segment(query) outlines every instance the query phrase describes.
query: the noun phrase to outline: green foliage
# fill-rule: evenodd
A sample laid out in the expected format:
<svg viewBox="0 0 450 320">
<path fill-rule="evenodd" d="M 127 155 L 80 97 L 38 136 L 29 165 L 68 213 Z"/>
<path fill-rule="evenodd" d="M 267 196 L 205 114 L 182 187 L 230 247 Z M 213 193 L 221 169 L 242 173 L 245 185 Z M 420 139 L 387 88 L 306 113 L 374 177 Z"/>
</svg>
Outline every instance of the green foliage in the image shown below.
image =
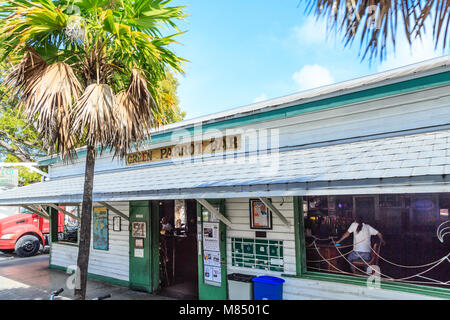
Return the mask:
<svg viewBox="0 0 450 320">
<path fill-rule="evenodd" d="M 32 46 L 49 64 L 57 60 L 66 62 L 81 71 L 85 86 L 96 77 L 95 72 L 97 66 L 88 64 L 96 61 L 95 57 L 86 57 L 93 53 L 98 53 L 98 44 L 102 44 L 101 53 L 106 65 L 110 66 L 106 79 L 116 93 L 125 88 L 129 82 L 132 68 L 138 68 L 144 72 L 147 79 L 155 85 L 164 78 L 167 65 L 176 72 L 182 72 L 181 63 L 185 60 L 177 56 L 168 47 L 177 42 L 173 39 L 180 33 L 174 21 L 185 17 L 181 7 L 170 7 L 167 0 L 102 1 L 86 0 L 59 1 L 37 0 L 27 1 L 8 2 L 0 6 L 0 13 L 6 15 L 16 11 L 15 17 L 3 20 L 0 24 L 5 55 L 21 59 L 25 47 Z M 160 29 L 175 29 L 175 33 L 163 36 Z M 86 70 L 94 73 L 86 75 Z"/>
<path fill-rule="evenodd" d="M 161 105 L 165 112 L 159 112 L 165 117 L 157 121 L 163 123 L 171 123 L 181 121 L 185 118 L 186 112 L 181 111 L 179 107 L 179 100 L 177 96 L 178 81 L 170 71 L 166 71 L 166 77 L 159 82 L 159 88 L 158 92 L 159 96 L 159 104 Z"/>
<path fill-rule="evenodd" d="M 16 106 L 17 102 L 10 95 L 3 84 L 0 84 L 0 162 L 33 162 L 39 157 L 46 154 L 42 151 L 42 141 L 38 138 L 38 134 L 32 125 L 28 124 Z M 19 166 L 19 184 L 24 185 L 41 180 L 41 175 Z M 8 67 L 3 63 L 0 67 L 0 71 L 2 75 Z"/>
<path fill-rule="evenodd" d="M 172 51 L 171 46 L 176 43 L 175 37 L 181 33 L 174 22 L 184 18 L 183 7 L 170 6 L 170 0 L 125 0 L 111 1 L 89 0 L 41 0 L 27 1 L 20 0 L 7 2 L 0 4 L 0 12 L 5 18 L 0 21 L 0 40 L 4 52 L 3 56 L 16 67 L 12 84 L 24 105 L 24 112 L 29 123 L 35 123 L 50 152 L 60 152 L 64 156 L 87 141 L 101 145 L 102 150 L 111 144 L 122 149 L 131 144 L 125 140 L 112 142 L 105 138 L 114 134 L 97 132 L 93 135 L 93 127 L 113 128 L 113 124 L 96 126 L 95 113 L 89 130 L 86 120 L 79 131 L 69 127 L 74 122 L 66 117 L 75 113 L 70 101 L 71 94 L 75 104 L 84 90 L 93 83 L 109 85 L 115 95 L 127 90 L 127 99 L 137 98 L 142 90 L 134 91 L 134 97 L 128 94 L 133 81 L 133 75 L 141 74 L 150 96 L 149 108 L 144 105 L 142 96 L 133 103 L 139 108 L 135 112 L 123 110 L 121 115 L 128 124 L 126 128 L 116 127 L 124 132 L 121 137 L 133 138 L 138 141 L 149 125 L 159 125 L 181 120 L 186 115 L 179 110 L 176 94 L 177 81 L 170 72 L 183 72 L 182 64 L 185 60 L 179 57 Z M 72 79 L 50 77 L 44 75 L 55 62 L 62 63 L 72 70 L 74 75 Z M 38 59 L 41 67 L 32 69 L 33 59 Z M 32 48 L 34 58 L 24 59 Z M 36 93 L 42 94 L 38 99 L 32 100 Z M 132 127 L 131 123 L 136 123 L 142 128 Z M 72 92 L 65 91 L 70 85 Z M 64 82 L 65 86 L 58 86 L 60 82 Z M 53 88 L 48 91 L 41 88 Z M 88 131 L 90 137 L 85 136 Z"/>
</svg>

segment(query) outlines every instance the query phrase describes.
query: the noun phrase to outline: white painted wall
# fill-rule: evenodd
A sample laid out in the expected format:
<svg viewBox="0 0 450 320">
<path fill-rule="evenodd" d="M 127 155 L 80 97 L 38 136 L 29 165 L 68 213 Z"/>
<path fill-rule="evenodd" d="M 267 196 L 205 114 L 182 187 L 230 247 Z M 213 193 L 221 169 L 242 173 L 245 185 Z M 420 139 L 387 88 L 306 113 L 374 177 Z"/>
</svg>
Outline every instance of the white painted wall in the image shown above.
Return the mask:
<svg viewBox="0 0 450 320">
<path fill-rule="evenodd" d="M 94 274 L 126 281 L 129 281 L 129 222 L 121 217 L 121 231 L 113 231 L 113 217 L 117 215 L 109 210 L 108 224 L 109 224 L 109 251 L 93 249 L 93 245 L 91 240 L 91 245 L 88 272 Z M 69 266 L 76 266 L 78 247 L 71 245 L 67 245 L 60 243 L 52 243 L 51 248 L 51 264 L 67 268 Z M 110 204 L 129 217 L 129 202 L 115 202 Z"/>
<path fill-rule="evenodd" d="M 232 222 L 234 228 L 227 228 L 227 273 L 234 273 L 268 274 L 276 276 L 280 276 L 282 272 L 276 272 L 270 271 L 266 272 L 262 270 L 237 267 L 231 265 L 232 260 L 231 251 L 231 238 L 240 238 L 255 239 L 255 230 L 250 230 L 249 205 L 249 198 L 236 198 L 234 199 L 226 199 L 225 205 L 227 218 Z M 273 230 L 263 230 L 267 232 L 267 240 L 283 240 L 284 267 L 285 271 L 283 273 L 295 275 L 296 271 L 295 250 L 295 239 L 293 205 L 293 197 L 272 197 L 272 203 L 287 219 L 291 223 L 290 227 L 286 226 L 274 213 L 272 217 Z"/>
</svg>

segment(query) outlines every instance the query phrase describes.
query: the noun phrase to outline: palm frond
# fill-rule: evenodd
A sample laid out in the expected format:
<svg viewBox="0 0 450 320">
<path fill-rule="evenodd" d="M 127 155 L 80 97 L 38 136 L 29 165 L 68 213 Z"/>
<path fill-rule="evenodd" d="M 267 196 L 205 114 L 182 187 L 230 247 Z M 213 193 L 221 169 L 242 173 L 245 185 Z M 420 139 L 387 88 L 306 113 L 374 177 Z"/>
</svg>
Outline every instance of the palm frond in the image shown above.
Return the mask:
<svg viewBox="0 0 450 320">
<path fill-rule="evenodd" d="M 450 21 L 450 0 L 404 0 L 400 1 L 386 0 L 313 0 L 309 1 L 303 0 L 306 4 L 306 12 L 309 14 L 313 13 L 317 18 L 326 18 L 329 24 L 327 28 L 337 34 L 342 34 L 346 45 L 352 44 L 355 40 L 359 40 L 362 59 L 367 57 L 371 60 L 378 57 L 382 60 L 386 57 L 387 48 L 390 43 L 395 50 L 399 24 L 403 27 L 403 31 L 410 45 L 415 38 L 420 38 L 424 35 L 426 22 L 433 21 L 433 37 L 436 48 L 441 41 L 443 51 L 450 46 L 450 39 L 447 34 Z"/>
<path fill-rule="evenodd" d="M 98 146 L 102 151 L 109 147 L 115 136 L 116 123 L 116 119 L 114 114 L 115 98 L 113 91 L 108 85 L 95 83 L 88 86 L 81 97 L 76 104 L 70 115 L 71 131 L 79 133 L 81 139 L 91 146 Z"/>
<path fill-rule="evenodd" d="M 14 93 L 19 94 L 23 105 L 23 111 L 29 122 L 34 124 L 41 137 L 51 145 L 55 146 L 55 150 L 62 153 L 63 157 L 70 156 L 70 151 L 74 146 L 73 136 L 70 131 L 68 118 L 72 105 L 79 97 L 81 86 L 71 67 L 63 62 L 58 62 L 48 65 L 35 51 L 31 50 L 27 52 L 22 60 L 7 77 L 8 83 Z"/>
<path fill-rule="evenodd" d="M 116 134 L 114 142 L 115 154 L 124 157 L 131 148 L 134 142 L 136 147 L 144 138 L 149 136 L 149 131 L 154 125 L 155 119 L 153 113 L 156 107 L 155 101 L 148 88 L 148 80 L 136 69 L 132 70 L 130 85 L 127 90 L 118 93 L 115 108 L 115 112 L 117 124 L 116 129 Z"/>
</svg>

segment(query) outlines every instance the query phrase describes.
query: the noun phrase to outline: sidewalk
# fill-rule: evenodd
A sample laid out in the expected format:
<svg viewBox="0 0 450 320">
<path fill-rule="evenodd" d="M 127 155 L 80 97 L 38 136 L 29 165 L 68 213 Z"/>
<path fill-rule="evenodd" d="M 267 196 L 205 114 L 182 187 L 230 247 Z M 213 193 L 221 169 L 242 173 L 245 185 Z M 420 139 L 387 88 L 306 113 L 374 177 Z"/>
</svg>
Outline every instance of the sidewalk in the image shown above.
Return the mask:
<svg viewBox="0 0 450 320">
<path fill-rule="evenodd" d="M 62 271 L 48 268 L 48 254 L 44 254 L 28 258 L 10 257 L 6 259 L 0 259 L 0 300 L 49 300 L 52 291 L 62 288 L 65 290 L 61 295 L 60 299 L 67 300 L 73 299 L 73 289 L 66 288 L 66 282 L 69 275 Z M 125 287 L 110 284 L 93 279 L 88 279 L 87 294 L 87 299 L 89 299 L 110 293 L 113 300 L 169 300 L 170 298 L 142 292 L 133 291 Z"/>
</svg>

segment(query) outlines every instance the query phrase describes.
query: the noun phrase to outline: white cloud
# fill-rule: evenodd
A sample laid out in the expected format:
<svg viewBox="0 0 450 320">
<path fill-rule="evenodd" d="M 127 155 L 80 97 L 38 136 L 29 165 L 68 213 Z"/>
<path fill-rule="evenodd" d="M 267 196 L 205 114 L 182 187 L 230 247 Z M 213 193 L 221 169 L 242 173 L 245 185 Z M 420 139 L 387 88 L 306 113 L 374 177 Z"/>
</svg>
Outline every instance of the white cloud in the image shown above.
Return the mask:
<svg viewBox="0 0 450 320">
<path fill-rule="evenodd" d="M 268 97 L 266 93 L 262 93 L 260 96 L 256 97 L 253 101 L 255 103 L 263 101 L 268 100 Z"/>
<path fill-rule="evenodd" d="M 317 19 L 312 15 L 305 18 L 302 24 L 291 28 L 289 36 L 284 40 L 283 45 L 288 48 L 294 48 L 303 51 L 306 49 L 323 50 L 327 48 L 331 50 L 335 50 L 337 49 L 342 50 L 344 47 L 341 34 L 337 34 L 328 27 L 327 26 L 327 21 L 322 18 Z"/>
<path fill-rule="evenodd" d="M 301 69 L 293 74 L 292 78 L 296 83 L 299 90 L 305 90 L 327 85 L 334 83 L 334 80 L 329 71 L 325 68 L 319 65 L 315 64 L 316 65 L 306 65 Z"/>
<path fill-rule="evenodd" d="M 305 45 L 310 45 L 327 44 L 327 31 L 326 24 L 319 20 L 319 21 L 311 16 L 306 19 L 306 20 L 301 26 L 297 26 L 292 29 L 294 39 L 300 44 L 304 46 Z"/>
</svg>

